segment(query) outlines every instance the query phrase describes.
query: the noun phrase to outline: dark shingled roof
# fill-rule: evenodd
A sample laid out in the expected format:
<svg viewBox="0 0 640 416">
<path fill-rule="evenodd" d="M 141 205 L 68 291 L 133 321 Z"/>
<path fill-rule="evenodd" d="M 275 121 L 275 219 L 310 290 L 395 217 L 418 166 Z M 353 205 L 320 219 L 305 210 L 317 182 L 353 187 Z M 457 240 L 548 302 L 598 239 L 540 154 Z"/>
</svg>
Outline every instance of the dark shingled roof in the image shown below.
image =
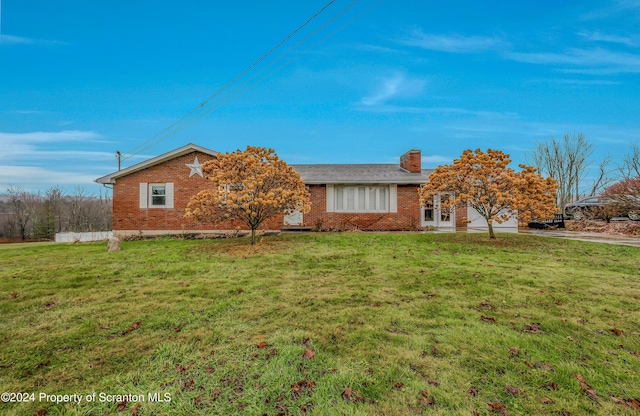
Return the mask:
<svg viewBox="0 0 640 416">
<path fill-rule="evenodd" d="M 298 172 L 306 184 L 376 184 L 380 183 L 393 184 L 420 184 L 425 183 L 429 175 L 434 169 L 422 169 L 422 173 L 411 173 L 401 168 L 396 164 L 292 164 L 291 167 Z"/>
</svg>

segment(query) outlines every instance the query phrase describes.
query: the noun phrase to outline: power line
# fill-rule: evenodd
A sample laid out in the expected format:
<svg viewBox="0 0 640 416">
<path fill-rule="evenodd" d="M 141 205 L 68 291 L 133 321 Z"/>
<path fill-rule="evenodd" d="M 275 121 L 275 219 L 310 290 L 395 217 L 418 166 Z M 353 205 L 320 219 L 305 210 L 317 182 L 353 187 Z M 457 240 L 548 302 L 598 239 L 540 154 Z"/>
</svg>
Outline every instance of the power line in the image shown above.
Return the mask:
<svg viewBox="0 0 640 416">
<path fill-rule="evenodd" d="M 248 86 L 247 85 L 270 67 L 289 54 L 295 49 L 344 13 L 361 0 L 356 0 L 318 28 L 261 70 L 247 81 L 228 93 L 225 97 L 221 98 L 218 102 L 211 105 L 196 116 L 174 130 L 159 138 L 156 142 L 149 145 L 139 151 L 141 152 L 150 148 L 189 127 L 208 115 L 214 112 L 228 104 L 239 96 L 249 91 L 302 56 L 309 51 L 313 49 L 356 21 L 383 2 L 385 0 L 380 0 L 363 12 L 321 40 L 292 58 L 276 69 L 252 84 Z M 246 88 L 242 89 L 245 85 Z"/>
<path fill-rule="evenodd" d="M 253 63 L 238 75 L 217 91 L 198 106 L 193 109 L 189 113 L 178 120 L 171 125 L 141 144 L 125 154 L 123 158 L 125 160 L 139 153 L 140 151 L 136 152 L 137 149 L 145 145 L 190 117 L 195 113 L 206 106 L 209 101 L 217 96 L 225 90 L 261 62 L 292 37 L 328 8 L 332 4 L 337 0 L 331 0 L 326 4 L 322 8 L 296 29 L 272 48 L 265 54 Z"/>
</svg>

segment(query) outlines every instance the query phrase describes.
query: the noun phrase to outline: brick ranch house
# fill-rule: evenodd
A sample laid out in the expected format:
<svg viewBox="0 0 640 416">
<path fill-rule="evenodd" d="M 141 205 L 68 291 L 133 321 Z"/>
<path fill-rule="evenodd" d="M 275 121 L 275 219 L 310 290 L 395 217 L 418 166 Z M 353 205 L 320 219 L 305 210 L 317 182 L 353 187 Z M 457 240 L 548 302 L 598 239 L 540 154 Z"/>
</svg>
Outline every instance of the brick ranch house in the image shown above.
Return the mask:
<svg viewBox="0 0 640 416">
<path fill-rule="evenodd" d="M 280 215 L 263 224 L 260 229 L 275 230 L 305 226 L 319 230 L 344 230 L 355 229 L 377 231 L 417 230 L 423 227 L 451 230 L 468 225 L 461 218 L 476 211 L 459 206 L 452 214 L 440 212 L 438 197 L 426 207 L 420 207 L 418 191 L 433 170 L 421 168 L 421 150 L 412 149 L 400 157 L 399 164 L 291 164 L 308 186 L 311 196 L 311 211 L 305 214 Z M 191 197 L 212 185 L 202 175 L 201 165 L 217 156 L 217 152 L 191 143 L 182 147 L 97 179 L 96 182 L 113 188 L 113 230 L 116 235 L 157 235 L 191 233 L 205 233 L 246 228 L 241 222 L 212 223 L 184 219 L 185 209 Z M 474 227 L 474 218 L 470 217 L 469 228 Z M 476 224 L 482 228 L 482 218 Z"/>
</svg>

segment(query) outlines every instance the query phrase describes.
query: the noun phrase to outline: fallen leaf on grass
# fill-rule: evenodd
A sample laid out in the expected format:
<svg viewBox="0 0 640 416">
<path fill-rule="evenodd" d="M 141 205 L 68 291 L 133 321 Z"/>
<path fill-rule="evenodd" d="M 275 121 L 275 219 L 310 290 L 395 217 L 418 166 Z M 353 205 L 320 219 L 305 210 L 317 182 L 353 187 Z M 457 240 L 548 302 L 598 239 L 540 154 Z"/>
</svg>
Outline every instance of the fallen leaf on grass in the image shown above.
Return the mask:
<svg viewBox="0 0 640 416">
<path fill-rule="evenodd" d="M 529 333 L 534 333 L 538 334 L 539 333 L 543 333 L 543 332 L 539 327 L 540 324 L 526 324 L 526 326 L 527 328 L 523 331 Z"/>
<path fill-rule="evenodd" d="M 497 309 L 492 305 L 491 305 L 489 300 L 485 301 L 479 303 L 480 308 L 485 309 L 492 310 L 490 311 L 494 311 Z"/>
<path fill-rule="evenodd" d="M 576 373 L 574 376 L 580 383 L 581 387 L 593 400 L 598 401 L 600 400 L 595 391 L 586 381 L 584 377 L 581 375 Z"/>
<path fill-rule="evenodd" d="M 506 406 L 497 403 L 489 402 L 487 402 L 490 411 L 496 413 L 500 413 L 503 415 L 507 415 L 507 410 Z"/>
<path fill-rule="evenodd" d="M 308 346 L 309 340 L 310 342 L 310 337 L 305 337 L 302 342 L 303 345 Z"/>
<path fill-rule="evenodd" d="M 48 411 L 45 409 L 40 409 L 33 415 L 36 416 L 44 416 L 48 414 Z"/>
<path fill-rule="evenodd" d="M 402 390 L 404 386 L 404 384 L 400 382 L 398 382 L 394 384 L 394 388 L 398 390 Z"/>
<path fill-rule="evenodd" d="M 346 401 L 350 401 L 352 396 L 352 389 L 351 387 L 347 387 L 342 393 L 341 395 L 344 400 Z"/>
<path fill-rule="evenodd" d="M 273 357 L 277 355 L 278 354 L 278 350 L 274 348 L 267 354 L 266 354 L 264 359 L 267 360 L 268 360 Z"/>
<path fill-rule="evenodd" d="M 19 297 L 19 294 L 16 292 L 12 292 L 11 291 L 9 299 L 10 298 L 11 299 L 15 299 Z"/>
<path fill-rule="evenodd" d="M 313 408 L 314 407 L 313 403 L 309 402 L 299 407 L 301 414 L 306 414 L 310 412 Z"/>
<path fill-rule="evenodd" d="M 348 387 L 342 392 L 341 397 L 347 402 L 364 402 L 364 397 L 361 395 L 356 394 L 359 392 L 354 393 L 351 387 Z"/>
<path fill-rule="evenodd" d="M 211 400 L 214 401 L 215 401 L 222 392 L 223 391 L 218 389 L 213 392 L 212 392 L 211 396 Z"/>
<path fill-rule="evenodd" d="M 426 299 L 430 299 L 436 296 L 436 292 L 435 291 L 433 292 L 429 293 L 431 294 L 426 294 Z"/>
<path fill-rule="evenodd" d="M 505 387 L 506 391 L 515 397 L 521 396 L 524 395 L 524 390 L 522 390 L 516 387 L 506 384 Z"/>
<path fill-rule="evenodd" d="M 636 410 L 640 409 L 640 399 L 638 398 L 624 398 L 620 399 L 618 398 L 612 397 L 612 400 L 617 404 L 626 406 Z"/>
<path fill-rule="evenodd" d="M 519 349 L 516 347 L 509 347 L 508 349 L 511 354 L 511 356 L 515 356 L 519 355 Z"/>
<path fill-rule="evenodd" d="M 546 397 L 544 397 L 540 399 L 540 402 L 543 404 L 553 404 L 554 402 L 553 400 Z"/>
<path fill-rule="evenodd" d="M 305 392 L 310 396 L 312 391 L 315 387 L 315 383 L 313 381 L 303 380 L 291 385 L 292 395 L 295 401 Z"/>
<path fill-rule="evenodd" d="M 125 400 L 126 401 L 120 402 L 118 403 L 115 410 L 120 412 L 125 410 L 128 404 L 129 403 Z"/>
<path fill-rule="evenodd" d="M 176 364 L 176 366 L 175 368 L 177 372 L 181 374 L 185 374 L 192 366 L 193 365 L 184 366 L 180 364 Z"/>
<path fill-rule="evenodd" d="M 431 397 L 428 392 L 424 390 L 420 391 L 421 396 L 419 400 L 419 404 L 422 406 L 428 406 L 432 407 L 435 406 L 435 399 L 432 395 Z"/>
<path fill-rule="evenodd" d="M 202 396 L 196 396 L 198 397 L 194 398 L 194 407 L 197 407 L 195 408 L 202 406 Z"/>
<path fill-rule="evenodd" d="M 306 349 L 302 356 L 303 360 L 304 359 L 310 360 L 314 358 L 314 354 L 313 350 L 309 349 L 307 351 Z"/>
<path fill-rule="evenodd" d="M 479 318 L 483 321 L 488 322 L 496 322 L 496 318 L 491 316 L 485 317 L 486 316 L 482 316 Z"/>
<path fill-rule="evenodd" d="M 559 388 L 558 384 L 552 381 L 540 387 L 552 390 L 558 390 Z"/>
<path fill-rule="evenodd" d="M 471 397 L 476 397 L 478 394 L 478 388 L 474 386 L 470 386 L 472 387 L 469 390 L 469 395 L 473 396 Z"/>
<path fill-rule="evenodd" d="M 269 345 L 267 343 L 260 341 L 262 342 L 260 342 L 255 345 L 259 348 L 267 348 Z"/>
<path fill-rule="evenodd" d="M 427 383 L 431 385 L 438 386 L 440 385 L 439 381 L 430 379 L 427 379 Z"/>
<path fill-rule="evenodd" d="M 623 335 L 624 333 L 624 331 L 616 328 L 615 327 L 611 329 L 611 332 L 618 336 Z"/>
<path fill-rule="evenodd" d="M 537 368 L 549 371 L 552 370 L 552 364 L 548 362 L 546 363 L 537 362 L 535 363 L 534 364 L 535 368 Z"/>
<path fill-rule="evenodd" d="M 126 335 L 131 332 L 132 332 L 140 327 L 143 321 L 141 320 L 134 322 L 128 329 L 122 332 L 122 335 Z"/>
<path fill-rule="evenodd" d="M 44 362 L 42 362 L 36 365 L 35 367 L 36 369 L 39 368 L 47 366 L 50 364 L 50 359 L 49 359 Z"/>
</svg>

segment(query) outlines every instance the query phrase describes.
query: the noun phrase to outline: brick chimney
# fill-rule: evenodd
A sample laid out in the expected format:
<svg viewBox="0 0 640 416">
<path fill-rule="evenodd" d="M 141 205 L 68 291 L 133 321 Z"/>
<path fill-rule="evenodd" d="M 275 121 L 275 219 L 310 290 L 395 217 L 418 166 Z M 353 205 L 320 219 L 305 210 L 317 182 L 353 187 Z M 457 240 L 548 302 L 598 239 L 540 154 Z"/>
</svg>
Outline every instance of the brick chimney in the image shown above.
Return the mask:
<svg viewBox="0 0 640 416">
<path fill-rule="evenodd" d="M 412 173 L 421 173 L 421 151 L 417 149 L 412 149 L 403 154 L 400 158 L 400 167 Z"/>
</svg>

